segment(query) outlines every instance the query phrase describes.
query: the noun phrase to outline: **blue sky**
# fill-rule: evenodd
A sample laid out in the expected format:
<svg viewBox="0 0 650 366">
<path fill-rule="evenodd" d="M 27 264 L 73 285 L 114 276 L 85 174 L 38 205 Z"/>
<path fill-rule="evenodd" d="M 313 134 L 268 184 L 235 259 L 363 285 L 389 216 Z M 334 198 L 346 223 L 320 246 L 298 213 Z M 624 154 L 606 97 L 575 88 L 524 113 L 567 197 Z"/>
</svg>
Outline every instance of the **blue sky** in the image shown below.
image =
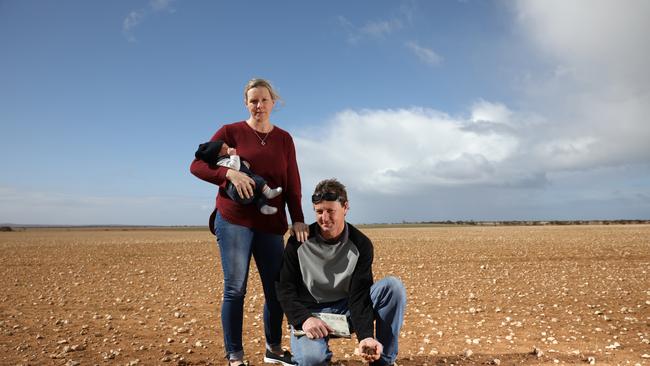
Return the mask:
<svg viewBox="0 0 650 366">
<path fill-rule="evenodd" d="M 650 27 L 643 14 L 650 13 L 648 1 L 373 1 L 283 2 L 169 1 L 26 1 L 0 1 L 0 163 L 0 222 L 27 224 L 130 224 L 185 225 L 205 224 L 214 202 L 215 188 L 193 177 L 187 169 L 197 145 L 207 140 L 222 124 L 246 119 L 241 88 L 252 77 L 270 78 L 284 99 L 271 120 L 294 135 L 305 198 L 321 178 L 337 177 L 349 187 L 351 203 L 349 221 L 357 223 L 444 220 L 650 219 L 650 92 L 650 49 L 643 40 Z M 310 205 L 303 200 L 307 221 L 314 220 Z"/>
</svg>

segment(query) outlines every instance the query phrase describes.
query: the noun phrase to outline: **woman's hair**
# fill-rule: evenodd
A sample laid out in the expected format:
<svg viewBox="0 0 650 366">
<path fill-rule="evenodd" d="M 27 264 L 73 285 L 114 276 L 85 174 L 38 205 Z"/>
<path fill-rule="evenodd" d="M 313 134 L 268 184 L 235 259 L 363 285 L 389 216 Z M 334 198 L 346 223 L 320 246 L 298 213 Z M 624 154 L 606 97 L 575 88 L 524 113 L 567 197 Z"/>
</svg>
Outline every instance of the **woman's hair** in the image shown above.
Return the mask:
<svg viewBox="0 0 650 366">
<path fill-rule="evenodd" d="M 244 89 L 244 96 L 245 102 L 248 102 L 248 98 L 247 93 L 250 89 L 258 87 L 266 87 L 269 92 L 273 101 L 281 101 L 282 99 L 278 93 L 274 89 L 269 81 L 265 79 L 258 78 L 254 78 L 249 81 L 246 85 Z"/>
<path fill-rule="evenodd" d="M 315 195 L 320 194 L 324 194 L 329 192 L 334 193 L 338 196 L 338 200 L 343 206 L 348 200 L 346 187 L 335 178 L 331 178 L 320 181 L 315 188 L 314 193 Z"/>
</svg>

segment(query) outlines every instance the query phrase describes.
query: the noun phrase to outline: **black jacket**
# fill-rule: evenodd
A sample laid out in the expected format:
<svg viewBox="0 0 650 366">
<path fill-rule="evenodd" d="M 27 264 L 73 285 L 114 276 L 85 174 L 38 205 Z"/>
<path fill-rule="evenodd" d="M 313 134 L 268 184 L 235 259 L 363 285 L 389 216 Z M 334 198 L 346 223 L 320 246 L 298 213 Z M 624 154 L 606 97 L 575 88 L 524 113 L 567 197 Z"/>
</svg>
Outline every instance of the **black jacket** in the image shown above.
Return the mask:
<svg viewBox="0 0 650 366">
<path fill-rule="evenodd" d="M 369 238 L 348 223 L 348 238 L 357 248 L 359 252 L 359 257 L 355 268 L 353 272 L 349 290 L 348 304 L 350 309 L 350 320 L 359 340 L 374 336 L 373 325 L 374 315 L 370 295 L 370 288 L 373 283 L 372 265 L 373 259 L 373 246 Z M 293 235 L 289 240 L 284 252 L 283 261 L 276 288 L 278 298 L 290 324 L 300 330 L 304 321 L 312 316 L 311 308 L 318 304 L 303 282 L 297 250 L 302 244 Z M 310 226 L 310 232 L 308 241 L 314 237 L 318 227 L 315 223 Z"/>
</svg>

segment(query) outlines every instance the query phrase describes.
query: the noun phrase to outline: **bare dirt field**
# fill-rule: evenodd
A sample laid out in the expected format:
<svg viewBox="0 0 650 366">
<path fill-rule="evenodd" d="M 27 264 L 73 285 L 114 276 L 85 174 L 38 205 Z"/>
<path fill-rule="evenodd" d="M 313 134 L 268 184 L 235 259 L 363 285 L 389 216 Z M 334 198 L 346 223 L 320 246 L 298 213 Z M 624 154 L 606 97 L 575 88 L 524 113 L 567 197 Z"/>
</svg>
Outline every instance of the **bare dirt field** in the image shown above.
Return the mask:
<svg viewBox="0 0 650 366">
<path fill-rule="evenodd" d="M 597 226 L 451 227 L 361 229 L 375 242 L 375 279 L 391 274 L 400 277 L 407 287 L 409 302 L 400 341 L 399 365 L 571 364 L 650 364 L 650 225 L 605 225 Z M 0 232 L 0 364 L 102 365 L 199 364 L 225 365 L 219 314 L 222 280 L 216 243 L 207 230 L 92 230 L 30 229 L 22 232 Z M 245 350 L 252 365 L 262 365 L 264 343 L 261 313 L 263 304 L 260 282 L 253 264 L 245 309 Z M 355 339 L 330 341 L 337 365 L 362 365 L 354 353 Z"/>
</svg>

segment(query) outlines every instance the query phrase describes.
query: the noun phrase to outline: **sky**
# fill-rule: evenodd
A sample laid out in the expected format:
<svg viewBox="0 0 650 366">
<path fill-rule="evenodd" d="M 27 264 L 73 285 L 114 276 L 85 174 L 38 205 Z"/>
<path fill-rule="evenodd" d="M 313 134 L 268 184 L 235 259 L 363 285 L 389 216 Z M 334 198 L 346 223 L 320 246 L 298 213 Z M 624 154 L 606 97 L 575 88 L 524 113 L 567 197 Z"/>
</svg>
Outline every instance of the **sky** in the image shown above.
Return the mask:
<svg viewBox="0 0 650 366">
<path fill-rule="evenodd" d="M 205 225 L 214 205 L 216 187 L 191 175 L 188 168 L 198 144 L 207 141 L 221 125 L 247 119 L 242 87 L 253 77 L 269 78 L 282 97 L 270 120 L 293 135 L 302 182 L 303 206 L 307 223 L 315 220 L 309 198 L 317 181 L 335 176 L 348 187 L 351 208 L 347 218 L 351 223 L 394 223 L 408 221 L 650 219 L 650 48 L 645 40 L 650 32 L 650 2 L 643 0 L 448 1 L 376 0 L 309 2 L 303 1 L 175 1 L 169 0 L 63 1 L 1 0 L 0 9 L 0 223 L 55 225 Z"/>
</svg>

